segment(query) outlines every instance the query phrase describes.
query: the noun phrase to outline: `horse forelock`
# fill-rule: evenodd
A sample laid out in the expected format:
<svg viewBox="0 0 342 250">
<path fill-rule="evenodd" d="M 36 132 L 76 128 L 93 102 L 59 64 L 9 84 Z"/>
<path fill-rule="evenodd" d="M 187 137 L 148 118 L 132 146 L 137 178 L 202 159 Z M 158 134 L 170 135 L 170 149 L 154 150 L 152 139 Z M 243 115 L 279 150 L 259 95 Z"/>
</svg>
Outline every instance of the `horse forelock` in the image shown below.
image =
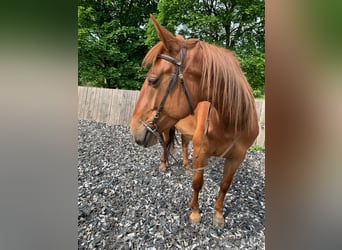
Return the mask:
<svg viewBox="0 0 342 250">
<path fill-rule="evenodd" d="M 144 67 L 146 67 L 154 64 L 155 60 L 156 60 L 158 55 L 161 54 L 162 50 L 163 50 L 163 46 L 164 46 L 162 42 L 159 42 L 151 48 L 146 55 L 143 60 L 142 65 Z"/>
<path fill-rule="evenodd" d="M 254 117 L 255 113 L 255 104 L 251 88 L 242 70 L 239 62 L 236 56 L 230 51 L 220 47 L 203 42 L 200 42 L 198 48 L 202 50 L 200 54 L 202 57 L 202 77 L 200 83 L 201 88 L 207 100 L 211 102 L 217 109 L 223 119 L 228 122 L 229 125 L 234 127 L 236 133 L 245 129 L 250 130 L 255 125 L 255 121 Z"/>
<path fill-rule="evenodd" d="M 165 45 L 160 41 L 149 50 L 145 56 L 142 63 L 142 66 L 145 67 L 149 66 L 154 64 L 155 60 L 156 60 L 158 55 L 162 53 L 165 48 Z M 177 35 L 176 37 L 178 41 L 179 45 L 179 47 L 180 49 L 182 45 L 185 45 L 186 48 L 192 48 L 200 41 L 197 39 L 191 39 L 185 40 L 183 36 L 181 35 Z"/>
</svg>

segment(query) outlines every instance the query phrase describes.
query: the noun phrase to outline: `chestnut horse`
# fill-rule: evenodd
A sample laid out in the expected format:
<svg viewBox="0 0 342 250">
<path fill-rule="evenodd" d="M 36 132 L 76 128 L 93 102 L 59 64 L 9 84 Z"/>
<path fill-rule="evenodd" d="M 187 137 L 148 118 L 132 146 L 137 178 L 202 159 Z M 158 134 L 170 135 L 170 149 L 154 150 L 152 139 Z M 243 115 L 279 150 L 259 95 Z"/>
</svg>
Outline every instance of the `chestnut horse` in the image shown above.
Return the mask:
<svg viewBox="0 0 342 250">
<path fill-rule="evenodd" d="M 154 145 L 159 141 L 163 143 L 163 135 L 175 126 L 188 138 L 192 138 L 194 150 L 193 157 L 193 169 L 198 171 L 194 171 L 192 184 L 193 190 L 190 219 L 191 223 L 197 223 L 201 219 L 199 211 L 198 196 L 203 184 L 203 168 L 211 155 L 218 155 L 226 159 L 218 197 L 214 206 L 215 210 L 213 221 L 216 225 L 224 226 L 224 220 L 222 212 L 224 197 L 232 181 L 234 174 L 244 159 L 248 148 L 252 145 L 258 134 L 258 125 L 254 99 L 251 90 L 238 61 L 234 54 L 228 50 L 194 39 L 185 40 L 183 37 L 174 35 L 158 23 L 156 19 L 151 15 L 151 19 L 157 31 L 160 41 L 148 52 L 143 61 L 143 66 L 151 65 L 141 89 L 131 120 L 130 127 L 131 133 L 137 144 L 147 147 Z"/>
</svg>

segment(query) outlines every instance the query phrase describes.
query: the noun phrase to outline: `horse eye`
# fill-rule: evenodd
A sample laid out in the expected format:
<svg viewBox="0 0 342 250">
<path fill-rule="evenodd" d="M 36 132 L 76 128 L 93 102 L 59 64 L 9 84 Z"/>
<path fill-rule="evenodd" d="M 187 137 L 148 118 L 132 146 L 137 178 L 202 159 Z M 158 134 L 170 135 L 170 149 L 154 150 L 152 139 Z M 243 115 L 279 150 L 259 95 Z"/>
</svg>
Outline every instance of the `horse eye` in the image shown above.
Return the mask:
<svg viewBox="0 0 342 250">
<path fill-rule="evenodd" d="M 159 78 L 155 77 L 149 77 L 148 80 L 149 85 L 150 85 L 155 88 L 156 87 L 158 86 L 159 82 Z"/>
</svg>

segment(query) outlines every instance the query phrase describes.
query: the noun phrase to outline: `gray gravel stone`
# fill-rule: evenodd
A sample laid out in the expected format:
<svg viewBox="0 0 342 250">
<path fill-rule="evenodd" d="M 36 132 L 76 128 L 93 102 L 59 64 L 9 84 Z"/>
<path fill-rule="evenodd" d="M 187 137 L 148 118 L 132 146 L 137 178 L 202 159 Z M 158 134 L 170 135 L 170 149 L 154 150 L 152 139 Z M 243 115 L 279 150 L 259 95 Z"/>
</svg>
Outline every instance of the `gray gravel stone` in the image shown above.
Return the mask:
<svg viewBox="0 0 342 250">
<path fill-rule="evenodd" d="M 212 225 L 213 208 L 222 174 L 223 158 L 205 171 L 203 188 L 199 200 L 202 218 L 201 222 L 196 225 L 191 225 L 188 220 L 190 212 L 189 204 L 192 192 L 191 181 L 191 175 L 185 172 L 181 164 L 181 147 L 177 144 L 174 155 L 179 162 L 171 160 L 171 164 L 166 173 L 160 173 L 158 169 L 160 161 L 161 151 L 160 145 L 156 145 L 150 148 L 144 148 L 139 146 L 132 141 L 128 127 L 110 125 L 89 121 L 79 121 L 78 178 L 78 207 L 79 211 L 78 220 L 78 249 L 265 249 L 265 196 L 264 192 L 265 170 L 264 159 L 265 155 L 263 151 L 250 151 L 235 176 L 231 187 L 226 196 L 224 209 L 225 223 L 224 229 Z M 213 162 L 213 157 L 209 162 Z"/>
</svg>

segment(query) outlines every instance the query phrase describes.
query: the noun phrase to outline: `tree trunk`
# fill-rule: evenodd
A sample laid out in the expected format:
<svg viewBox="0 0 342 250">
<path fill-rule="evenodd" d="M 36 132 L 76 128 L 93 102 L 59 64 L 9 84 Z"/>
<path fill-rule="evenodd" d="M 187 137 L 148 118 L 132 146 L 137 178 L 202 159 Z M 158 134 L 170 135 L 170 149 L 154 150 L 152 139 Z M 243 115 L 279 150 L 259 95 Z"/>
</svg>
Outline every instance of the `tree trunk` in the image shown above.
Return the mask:
<svg viewBox="0 0 342 250">
<path fill-rule="evenodd" d="M 106 88 L 111 88 L 111 83 L 110 79 L 109 79 L 105 77 L 104 80 L 104 81 Z"/>
</svg>

